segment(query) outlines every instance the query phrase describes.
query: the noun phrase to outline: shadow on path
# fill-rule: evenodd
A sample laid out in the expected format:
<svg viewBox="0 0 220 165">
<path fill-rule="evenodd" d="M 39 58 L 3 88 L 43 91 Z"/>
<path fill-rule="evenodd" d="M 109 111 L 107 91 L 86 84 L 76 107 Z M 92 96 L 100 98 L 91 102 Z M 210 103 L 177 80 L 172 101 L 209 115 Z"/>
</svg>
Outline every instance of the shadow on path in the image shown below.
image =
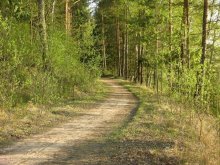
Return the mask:
<svg viewBox="0 0 220 165">
<path fill-rule="evenodd" d="M 58 154 L 56 154 L 52 160 L 48 160 L 39 165 L 66 165 L 70 164 L 75 165 L 129 165 L 127 164 L 134 165 L 142 165 L 146 164 L 153 165 L 176 165 L 181 163 L 180 159 L 176 157 L 169 157 L 165 155 L 159 155 L 150 151 L 153 150 L 164 150 L 169 149 L 174 147 L 174 143 L 167 141 L 161 142 L 163 141 L 130 141 L 126 140 L 122 142 L 101 141 L 95 140 L 90 140 L 82 142 L 76 145 L 71 145 L 70 143 L 68 147 L 62 149 Z"/>
</svg>

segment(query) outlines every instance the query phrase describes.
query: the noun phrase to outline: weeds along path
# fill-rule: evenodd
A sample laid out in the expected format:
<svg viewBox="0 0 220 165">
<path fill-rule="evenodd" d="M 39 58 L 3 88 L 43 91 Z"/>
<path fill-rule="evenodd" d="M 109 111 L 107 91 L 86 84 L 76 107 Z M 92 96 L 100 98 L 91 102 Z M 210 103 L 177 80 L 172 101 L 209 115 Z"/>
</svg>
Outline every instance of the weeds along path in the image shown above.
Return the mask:
<svg viewBox="0 0 220 165">
<path fill-rule="evenodd" d="M 65 155 L 58 160 L 57 160 L 56 155 L 63 153 L 71 146 L 72 149 L 77 146 L 81 145 L 87 145 L 86 142 L 92 140 L 110 133 L 113 129 L 121 124 L 126 119 L 133 109 L 137 108 L 137 100 L 130 92 L 120 85 L 118 84 L 116 80 L 108 79 L 101 80 L 108 85 L 110 89 L 109 95 L 106 100 L 100 103 L 97 103 L 96 107 L 90 110 L 85 110 L 83 115 L 76 117 L 70 122 L 57 127 L 52 129 L 48 132 L 38 135 L 33 136 L 24 140 L 20 141 L 13 145 L 7 148 L 0 149 L 0 165 L 23 165 L 46 164 L 50 164 L 50 162 L 56 162 L 59 164 L 67 164 L 67 160 L 64 159 Z M 72 160 L 70 164 L 80 164 L 78 157 L 83 157 L 86 151 L 75 150 L 70 156 Z M 93 146 L 89 150 L 94 151 L 97 149 Z"/>
</svg>

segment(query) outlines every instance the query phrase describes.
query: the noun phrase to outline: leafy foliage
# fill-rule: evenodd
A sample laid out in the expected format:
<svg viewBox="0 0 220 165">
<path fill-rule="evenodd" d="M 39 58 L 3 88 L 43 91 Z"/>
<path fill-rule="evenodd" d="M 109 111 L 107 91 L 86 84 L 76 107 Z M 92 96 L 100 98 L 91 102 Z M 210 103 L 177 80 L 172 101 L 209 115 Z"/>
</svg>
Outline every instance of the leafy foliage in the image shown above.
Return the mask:
<svg viewBox="0 0 220 165">
<path fill-rule="evenodd" d="M 179 100 L 195 105 L 196 109 L 200 112 L 219 114 L 220 110 L 218 100 L 220 92 L 218 88 L 219 64 L 219 38 L 217 34 L 219 31 L 219 1 L 208 1 L 209 5 L 208 14 L 208 22 L 204 22 L 202 15 L 204 11 L 203 1 L 186 1 L 175 0 L 159 1 L 161 0 L 145 1 L 121 0 L 117 1 L 113 0 L 109 1 L 103 0 L 99 0 L 98 7 L 95 15 L 97 22 L 96 31 L 101 35 L 102 27 L 102 15 L 104 15 L 106 51 L 108 70 L 117 76 L 122 76 L 138 83 L 146 83 L 146 85 L 154 88 L 157 93 L 164 93 Z M 201 63 L 202 53 L 204 46 L 201 46 L 203 33 L 203 28 L 205 24 L 207 28 L 206 50 L 205 63 Z M 115 40 L 119 32 L 120 36 L 117 43 Z M 119 22 L 119 29 L 117 29 L 117 19 Z M 198 95 L 198 88 L 202 89 Z M 126 76 L 126 67 L 129 69 Z M 101 40 L 98 46 L 101 47 Z M 122 74 L 119 73 L 123 70 Z"/>
<path fill-rule="evenodd" d="M 0 63 L 1 67 L 0 74 L 0 106 L 2 107 L 9 108 L 21 104 L 32 102 L 38 104 L 47 104 L 65 98 L 74 97 L 76 90 L 87 92 L 91 91 L 91 86 L 95 85 L 96 80 L 99 76 L 99 56 L 98 56 L 94 46 L 95 41 L 92 35 L 94 27 L 94 22 L 90 15 L 87 2 L 77 4 L 77 7 L 83 9 L 77 14 L 76 12 L 72 20 L 73 24 L 77 24 L 79 29 L 73 29 L 76 27 L 72 25 L 72 29 L 74 36 L 67 36 L 64 21 L 62 23 L 61 19 L 65 20 L 64 4 L 57 2 L 54 7 L 55 15 L 50 14 L 53 6 L 53 1 L 45 1 L 45 13 L 47 28 L 48 51 L 46 59 L 49 67 L 46 71 L 42 70 L 43 63 L 42 58 L 42 46 L 39 31 L 39 24 L 40 26 L 38 15 L 39 10 L 36 1 L 31 1 L 25 2 L 21 0 L 17 1 L 9 1 L 5 0 L 0 3 L 1 12 L 0 17 L 0 49 Z M 55 17 L 54 22 L 51 22 L 51 17 Z"/>
</svg>

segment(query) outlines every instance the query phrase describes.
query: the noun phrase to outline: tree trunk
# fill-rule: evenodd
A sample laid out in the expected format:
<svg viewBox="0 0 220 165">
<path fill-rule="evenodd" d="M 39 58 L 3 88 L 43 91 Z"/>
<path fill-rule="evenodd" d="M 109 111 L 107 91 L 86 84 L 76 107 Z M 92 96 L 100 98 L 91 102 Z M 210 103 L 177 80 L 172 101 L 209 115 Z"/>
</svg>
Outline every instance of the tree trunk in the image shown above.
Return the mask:
<svg viewBox="0 0 220 165">
<path fill-rule="evenodd" d="M 124 58 L 124 78 L 127 79 L 128 79 L 128 56 L 129 50 L 128 46 L 129 48 L 128 43 L 128 36 L 129 38 L 128 33 L 128 6 L 129 5 L 125 4 L 125 12 L 124 10 L 125 14 L 124 12 L 125 16 L 125 30 L 124 39 L 125 41 L 124 50 L 125 48 L 124 52 L 125 50 L 124 55 L 125 53 Z"/>
<path fill-rule="evenodd" d="M 213 62 L 215 47 L 218 37 L 217 36 L 217 30 L 215 26 L 213 32 L 213 37 L 212 42 L 213 42 L 210 49 L 211 49 L 210 52 L 209 64 L 211 65 Z M 218 12 L 216 17 L 216 21 L 214 21 L 214 24 L 217 25 L 220 19 L 220 12 Z M 213 8 L 212 10 L 211 19 L 215 13 Z M 220 11 L 220 5 L 219 5 L 217 10 Z M 215 1 L 216 0 L 213 0 L 212 5 L 214 5 Z M 211 22 L 209 25 L 211 26 Z"/>
<path fill-rule="evenodd" d="M 52 5 L 52 9 L 51 16 L 52 14 L 51 18 L 52 16 L 51 20 L 52 18 L 52 24 L 54 22 L 54 18 L 55 10 L 56 0 L 54 0 Z"/>
<path fill-rule="evenodd" d="M 40 38 L 42 46 L 42 55 L 43 69 L 45 72 L 48 68 L 47 55 L 48 49 L 47 34 L 47 30 L 45 16 L 45 4 L 44 0 L 38 0 L 38 9 L 39 25 L 39 30 Z"/>
<path fill-rule="evenodd" d="M 66 12 L 65 10 L 66 14 L 66 20 L 65 24 L 66 28 L 66 34 L 69 35 L 71 34 L 71 19 L 72 17 L 70 4 L 70 0 L 66 0 Z"/>
<path fill-rule="evenodd" d="M 125 74 L 126 70 L 126 34 L 127 33 L 123 32 L 123 69 L 122 74 L 125 79 L 126 75 L 125 77 L 126 72 Z M 124 27 L 125 29 L 125 26 Z"/>
<path fill-rule="evenodd" d="M 106 70 L 107 69 L 106 54 L 106 50 L 105 37 L 105 33 L 104 20 L 104 16 L 102 12 L 102 49 L 103 63 L 103 70 Z"/>
<path fill-rule="evenodd" d="M 121 50 L 120 35 L 120 24 L 118 19 L 117 17 L 116 24 L 117 28 L 116 26 L 117 30 L 116 28 L 117 43 L 117 47 L 118 59 L 118 76 L 120 77 L 122 74 L 121 59 Z"/>
<path fill-rule="evenodd" d="M 182 67 L 184 67 L 186 63 L 188 68 L 190 67 L 190 63 L 189 46 L 189 0 L 184 0 L 183 9 L 183 19 L 182 24 L 183 22 L 182 31 L 182 36 L 181 51 L 182 63 Z"/>
<path fill-rule="evenodd" d="M 129 65 L 128 67 L 128 62 L 129 48 L 129 41 L 128 30 L 128 26 L 126 23 L 126 42 L 125 40 L 126 44 L 126 49 L 125 64 L 125 78 L 128 79 L 128 72 L 129 68 L 128 70 Z"/>
<path fill-rule="evenodd" d="M 30 15 L 30 36 L 31 46 L 33 43 L 34 29 L 33 28 L 33 17 L 32 8 L 30 7 L 31 12 Z"/>
<path fill-rule="evenodd" d="M 186 7 L 186 11 L 187 15 L 186 20 L 186 49 L 187 59 L 188 69 L 190 69 L 191 62 L 190 47 L 190 37 L 189 39 L 190 35 L 189 37 L 190 33 L 190 27 L 189 12 L 189 1 L 187 0 L 186 5 L 187 3 Z"/>
<path fill-rule="evenodd" d="M 140 52 L 141 56 L 140 63 L 140 84 L 143 84 L 143 58 L 144 52 L 144 48 L 143 44 L 142 44 Z"/>
<path fill-rule="evenodd" d="M 173 85 L 172 74 L 173 66 L 172 62 L 173 62 L 172 56 L 173 50 L 173 43 L 172 41 L 173 37 L 172 39 L 173 35 L 173 27 L 172 23 L 173 25 L 172 19 L 173 15 L 172 8 L 172 0 L 169 0 L 169 48 L 170 56 L 169 63 L 170 61 L 169 66 L 169 72 L 168 79 L 169 85 L 172 91 Z"/>
<path fill-rule="evenodd" d="M 156 62 L 155 73 L 154 77 L 155 75 L 154 82 L 155 80 L 154 85 L 156 89 L 157 95 L 159 93 L 159 89 L 158 74 L 158 63 L 157 59 L 158 61 L 157 57 L 158 59 L 159 49 L 159 42 L 158 31 L 156 28 Z"/>
<path fill-rule="evenodd" d="M 208 9 L 208 0 L 204 0 L 204 6 L 203 17 L 202 34 L 202 53 L 200 61 L 201 69 L 202 70 L 198 72 L 197 79 L 196 91 L 195 95 L 198 96 L 202 96 L 203 84 L 204 84 L 205 68 L 206 51 L 207 46 L 206 42 L 207 38 L 207 25 Z"/>
<path fill-rule="evenodd" d="M 141 38 L 140 40 L 141 36 L 141 33 L 139 32 L 137 36 L 138 38 L 138 44 L 137 49 L 138 47 L 137 54 L 137 74 L 138 82 L 142 81 L 141 80 Z"/>
</svg>

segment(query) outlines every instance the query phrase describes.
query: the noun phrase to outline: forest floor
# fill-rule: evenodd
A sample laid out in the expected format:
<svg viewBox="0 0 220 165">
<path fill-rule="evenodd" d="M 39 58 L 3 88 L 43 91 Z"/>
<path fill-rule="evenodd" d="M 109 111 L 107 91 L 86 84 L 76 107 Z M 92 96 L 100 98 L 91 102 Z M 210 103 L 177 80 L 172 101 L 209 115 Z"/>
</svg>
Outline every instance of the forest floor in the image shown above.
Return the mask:
<svg viewBox="0 0 220 165">
<path fill-rule="evenodd" d="M 135 108 L 137 108 L 138 102 L 136 98 L 127 90 L 120 85 L 114 80 L 108 79 L 103 80 L 108 86 L 110 91 L 108 97 L 102 102 L 97 103 L 93 108 L 88 109 L 86 108 L 79 111 L 77 116 L 67 123 L 63 124 L 51 129 L 50 131 L 21 140 L 10 146 L 0 149 L 0 165 L 22 165 L 29 164 L 27 165 L 40 164 L 83 164 L 87 162 L 87 158 L 92 155 L 87 154 L 94 151 L 100 146 L 91 145 L 91 141 L 101 137 L 110 132 L 126 119 Z M 72 108 L 70 107 L 57 107 L 60 108 Z M 85 148 L 80 146 L 86 146 L 86 151 Z M 91 156 L 90 159 L 94 159 Z M 69 151 L 71 153 L 69 156 Z"/>
<path fill-rule="evenodd" d="M 0 164 L 5 165 L 9 164 L 18 165 L 26 164 L 31 165 L 35 164 L 42 165 L 64 165 L 62 164 L 90 165 L 167 165 L 190 164 L 219 165 L 219 135 L 215 132 L 214 123 L 214 119 L 210 117 L 205 118 L 204 128 L 210 128 L 205 130 L 201 138 L 198 133 L 199 123 L 196 117 L 190 118 L 187 109 L 180 110 L 180 104 L 172 105 L 168 105 L 167 97 L 158 96 L 150 89 L 124 81 L 109 79 L 105 79 L 101 81 L 108 85 L 108 96 L 102 101 L 95 104 L 89 108 L 85 107 L 74 113 L 78 114 L 67 123 L 58 126 L 45 133 L 28 138 L 15 143 L 15 144 L 0 150 Z M 71 107 L 58 107 L 58 109 L 70 109 L 71 112 Z"/>
</svg>

